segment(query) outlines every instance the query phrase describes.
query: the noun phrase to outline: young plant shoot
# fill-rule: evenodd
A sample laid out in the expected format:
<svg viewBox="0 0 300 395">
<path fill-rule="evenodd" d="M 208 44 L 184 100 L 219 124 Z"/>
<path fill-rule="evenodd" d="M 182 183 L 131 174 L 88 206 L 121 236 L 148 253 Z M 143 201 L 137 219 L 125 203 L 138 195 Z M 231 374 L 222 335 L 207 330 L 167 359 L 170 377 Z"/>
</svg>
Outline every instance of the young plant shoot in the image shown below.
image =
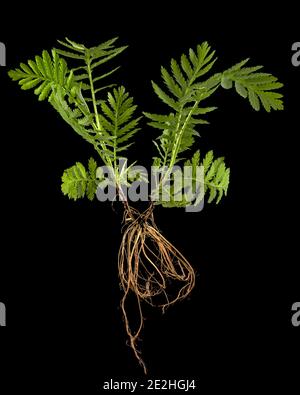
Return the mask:
<svg viewBox="0 0 300 395">
<path fill-rule="evenodd" d="M 143 302 L 165 309 L 190 294 L 195 284 L 195 271 L 188 261 L 161 233 L 155 223 L 154 208 L 158 205 L 165 207 L 195 207 L 207 197 L 208 202 L 219 202 L 227 192 L 230 173 L 222 157 L 215 158 L 212 150 L 200 156 L 197 139 L 200 127 L 208 123 L 207 118 L 217 107 L 207 106 L 206 102 L 220 88 L 235 90 L 242 98 L 248 100 L 252 108 L 257 111 L 262 108 L 268 112 L 283 109 L 282 95 L 276 91 L 283 86 L 273 75 L 261 71 L 262 66 L 248 66 L 248 58 L 222 72 L 211 73 L 216 61 L 215 53 L 206 41 L 191 49 L 178 60 L 172 59 L 169 66 L 161 68 L 162 83 L 151 82 L 154 92 L 162 102 L 162 113 L 156 114 L 146 112 L 136 115 L 137 107 L 124 87 L 108 81 L 119 67 L 113 67 L 104 73 L 101 67 L 126 50 L 125 46 L 117 47 L 115 38 L 90 48 L 67 39 L 58 42 L 61 48 L 46 51 L 9 72 L 9 76 L 24 90 L 33 90 L 39 101 L 47 100 L 70 127 L 85 140 L 93 146 L 97 154 L 97 160 L 89 159 L 87 167 L 78 162 L 64 171 L 62 178 L 62 193 L 72 199 L 86 198 L 93 200 L 98 191 L 113 183 L 116 191 L 114 199 L 119 198 L 124 209 L 121 245 L 118 256 L 119 276 L 123 292 L 121 308 L 130 345 L 145 374 L 147 370 L 138 346 L 144 321 L 143 314 Z M 126 158 L 129 147 L 143 138 L 140 128 L 142 119 L 147 119 L 149 126 L 159 131 L 153 142 L 155 151 L 153 166 L 159 170 L 158 182 L 149 194 L 149 203 L 146 211 L 139 211 L 126 197 L 124 191 L 135 182 L 144 180 L 143 172 L 133 171 L 134 162 L 127 167 L 119 165 Z M 178 166 L 191 168 L 190 179 L 193 193 L 188 193 L 175 183 Z M 138 309 L 138 319 L 134 330 L 127 314 L 127 303 L 131 294 L 136 297 Z M 111 174 L 108 181 L 99 165 L 105 165 Z M 199 183 L 201 192 L 194 194 Z"/>
</svg>

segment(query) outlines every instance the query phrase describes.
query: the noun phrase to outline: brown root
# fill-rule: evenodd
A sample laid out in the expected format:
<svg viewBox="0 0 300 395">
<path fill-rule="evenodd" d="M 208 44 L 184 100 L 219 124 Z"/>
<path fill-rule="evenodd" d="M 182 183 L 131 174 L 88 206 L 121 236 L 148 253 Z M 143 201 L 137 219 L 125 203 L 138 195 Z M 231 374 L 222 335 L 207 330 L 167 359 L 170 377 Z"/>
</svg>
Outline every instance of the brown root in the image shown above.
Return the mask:
<svg viewBox="0 0 300 395">
<path fill-rule="evenodd" d="M 195 284 L 195 271 L 186 259 L 159 231 L 154 221 L 153 212 L 153 203 L 145 211 L 141 213 L 137 210 L 125 205 L 123 236 L 119 252 L 118 261 L 119 276 L 124 294 L 121 301 L 121 307 L 125 323 L 126 332 L 129 338 L 129 344 L 143 369 L 146 375 L 147 369 L 137 345 L 143 326 L 144 316 L 143 318 L 142 303 L 144 301 L 153 306 L 161 307 L 164 313 L 166 308 L 178 301 L 183 299 L 188 296 Z M 138 306 L 139 316 L 137 329 L 133 331 L 129 322 L 126 306 L 127 297 L 132 293 L 136 297 Z"/>
</svg>

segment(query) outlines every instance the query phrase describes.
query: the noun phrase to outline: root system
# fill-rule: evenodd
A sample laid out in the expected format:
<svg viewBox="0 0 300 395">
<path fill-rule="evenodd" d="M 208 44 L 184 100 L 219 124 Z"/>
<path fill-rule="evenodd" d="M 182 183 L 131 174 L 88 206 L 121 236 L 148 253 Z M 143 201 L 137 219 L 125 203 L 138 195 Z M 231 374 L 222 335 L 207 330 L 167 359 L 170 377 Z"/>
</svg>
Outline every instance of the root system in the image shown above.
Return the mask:
<svg viewBox="0 0 300 395">
<path fill-rule="evenodd" d="M 123 236 L 119 252 L 118 261 L 118 267 L 121 286 L 124 292 L 121 302 L 121 307 L 124 319 L 126 331 L 129 338 L 129 344 L 146 375 L 147 369 L 138 346 L 138 342 L 143 327 L 144 319 L 142 307 L 143 301 L 153 306 L 160 307 L 164 313 L 166 308 L 188 296 L 195 284 L 195 273 L 193 268 L 183 255 L 162 235 L 155 223 L 153 213 L 154 207 L 152 203 L 143 213 L 125 204 L 123 232 Z M 138 322 L 137 329 L 133 330 L 127 313 L 126 304 L 128 298 L 131 293 L 136 297 L 138 309 Z"/>
</svg>

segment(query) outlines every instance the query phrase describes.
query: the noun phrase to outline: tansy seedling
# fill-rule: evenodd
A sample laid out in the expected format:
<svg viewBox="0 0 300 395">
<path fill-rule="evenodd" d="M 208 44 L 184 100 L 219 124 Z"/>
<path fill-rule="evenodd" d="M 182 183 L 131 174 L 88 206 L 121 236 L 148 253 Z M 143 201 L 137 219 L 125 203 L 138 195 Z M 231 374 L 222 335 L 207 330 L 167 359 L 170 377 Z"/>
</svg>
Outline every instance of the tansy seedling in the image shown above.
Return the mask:
<svg viewBox="0 0 300 395">
<path fill-rule="evenodd" d="M 123 86 L 103 85 L 103 81 L 114 73 L 119 67 L 112 68 L 104 74 L 100 71 L 102 66 L 125 50 L 125 46 L 115 47 L 116 38 L 91 48 L 68 39 L 59 42 L 63 49 L 52 49 L 51 53 L 44 50 L 41 56 L 20 65 L 17 69 L 9 71 L 9 76 L 25 90 L 33 89 L 40 101 L 47 99 L 65 121 L 82 137 L 94 147 L 102 163 L 111 168 L 117 192 L 123 203 L 124 215 L 123 236 L 118 257 L 119 276 L 124 293 L 121 304 L 127 334 L 134 353 L 146 373 L 146 368 L 137 346 L 143 325 L 142 301 L 164 309 L 189 295 L 195 284 L 194 269 L 183 255 L 164 237 L 156 226 L 153 213 L 155 205 L 167 207 L 186 207 L 200 202 L 191 200 L 173 185 L 166 191 L 166 186 L 172 177 L 174 165 L 192 166 L 192 184 L 198 182 L 196 168 L 201 165 L 203 169 L 203 192 L 201 198 L 208 195 L 208 202 L 218 202 L 227 192 L 229 181 L 229 171 L 222 157 L 215 159 L 211 150 L 201 159 L 198 149 L 191 158 L 189 151 L 194 147 L 200 125 L 209 123 L 202 117 L 217 107 L 204 107 L 203 103 L 220 87 L 234 89 L 239 95 L 248 100 L 255 110 L 263 108 L 267 111 L 283 109 L 282 95 L 275 91 L 283 85 L 271 74 L 261 72 L 262 66 L 246 67 L 249 58 L 222 72 L 206 77 L 216 62 L 215 54 L 206 42 L 197 46 L 196 50 L 190 49 L 187 55 L 183 54 L 178 62 L 172 58 L 169 69 L 161 68 L 164 89 L 152 81 L 153 90 L 168 109 L 164 114 L 153 114 L 146 112 L 136 117 L 136 106 Z M 138 211 L 123 196 L 124 179 L 130 185 L 134 177 L 130 174 L 132 164 L 121 173 L 118 165 L 135 138 L 142 117 L 147 118 L 150 126 L 160 131 L 159 136 L 153 140 L 157 153 L 152 164 L 164 170 L 156 188 L 149 197 L 149 207 L 143 212 Z M 79 162 L 66 170 L 62 177 L 62 192 L 71 199 L 87 197 L 92 201 L 101 182 L 101 174 L 97 173 L 98 162 L 91 158 L 87 169 Z M 126 302 L 130 293 L 135 294 L 138 304 L 139 318 L 136 331 L 132 330 L 127 315 Z M 79 62 L 75 68 L 70 68 L 65 59 Z"/>
</svg>

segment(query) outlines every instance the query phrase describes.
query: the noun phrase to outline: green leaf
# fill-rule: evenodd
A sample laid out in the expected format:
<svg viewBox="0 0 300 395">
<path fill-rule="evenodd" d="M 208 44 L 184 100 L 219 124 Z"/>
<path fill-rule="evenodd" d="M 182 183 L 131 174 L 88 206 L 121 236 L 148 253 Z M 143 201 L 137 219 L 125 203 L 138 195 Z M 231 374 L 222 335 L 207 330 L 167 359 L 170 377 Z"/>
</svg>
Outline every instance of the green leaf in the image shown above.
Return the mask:
<svg viewBox="0 0 300 395">
<path fill-rule="evenodd" d="M 179 107 L 175 100 L 173 99 L 164 92 L 157 84 L 152 81 L 152 85 L 155 92 L 160 99 L 166 104 L 176 111 L 180 110 L 179 109 Z"/>
<path fill-rule="evenodd" d="M 210 167 L 210 166 L 212 162 L 213 158 L 213 152 L 211 149 L 205 156 L 202 164 L 206 170 L 207 169 Z"/>
<path fill-rule="evenodd" d="M 165 154 L 164 163 L 171 166 L 183 159 L 180 155 L 185 151 L 190 149 L 199 134 L 195 127 L 198 125 L 208 124 L 207 120 L 197 117 L 215 109 L 215 107 L 200 107 L 200 103 L 211 95 L 220 83 L 221 75 L 215 76 L 213 80 L 208 81 L 200 81 L 200 78 L 210 71 L 215 62 L 214 53 L 206 41 L 200 45 L 198 45 L 196 51 L 190 48 L 188 55 L 183 54 L 178 62 L 172 58 L 171 63 L 171 70 L 169 71 L 164 67 L 161 68 L 161 73 L 166 89 L 164 90 L 153 81 L 152 84 L 154 91 L 161 101 L 168 105 L 171 109 L 172 113 L 163 115 L 145 113 L 146 117 L 151 119 L 149 125 L 162 131 L 159 140 L 159 152 Z"/>
<path fill-rule="evenodd" d="M 114 86 L 116 84 L 105 84 L 105 86 L 101 85 L 102 80 L 112 75 L 120 67 L 115 67 L 112 69 L 103 73 L 99 71 L 101 66 L 114 58 L 123 52 L 128 46 L 115 47 L 116 38 L 111 39 L 96 46 L 89 48 L 82 44 L 76 42 L 67 38 L 64 41 L 57 41 L 65 48 L 61 49 L 56 49 L 57 53 L 64 57 L 73 59 L 76 61 L 81 62 L 82 65 L 73 69 L 74 76 L 74 80 L 78 82 L 82 81 L 81 84 L 82 95 L 86 103 L 87 102 L 92 102 L 91 92 L 92 90 L 95 97 L 95 102 L 93 105 L 99 106 L 97 105 L 102 101 L 98 99 L 99 93 Z M 88 70 L 93 71 L 90 80 L 90 74 Z"/>
<path fill-rule="evenodd" d="M 258 98 L 256 94 L 253 90 L 250 90 L 248 94 L 249 100 L 250 103 L 254 110 L 259 111 L 260 107 L 259 99 Z"/>
<path fill-rule="evenodd" d="M 82 55 L 68 51 L 63 50 L 61 49 L 55 48 L 55 49 L 58 54 L 68 58 L 76 59 L 80 59 L 82 60 L 84 59 L 84 55 Z"/>
<path fill-rule="evenodd" d="M 51 93 L 52 87 L 51 83 L 49 83 L 45 84 L 45 85 L 41 91 L 40 95 L 39 96 L 38 100 L 41 101 L 45 100 L 49 95 Z"/>
<path fill-rule="evenodd" d="M 236 80 L 235 84 L 235 88 L 238 94 L 244 98 L 246 98 L 248 96 L 247 89 L 242 85 L 238 82 Z"/>
<path fill-rule="evenodd" d="M 282 110 L 284 106 L 283 107 L 282 95 L 274 91 L 281 88 L 284 85 L 278 81 L 276 77 L 268 73 L 258 72 L 257 71 L 262 69 L 262 66 L 248 67 L 242 68 L 246 61 L 243 61 L 222 73 L 222 81 L 221 83 L 222 87 L 227 88 L 231 87 L 232 82 L 234 82 L 237 93 L 244 98 L 248 98 L 250 105 L 257 111 L 261 108 L 261 104 L 268 113 L 272 110 Z"/>
<path fill-rule="evenodd" d="M 225 167 L 224 158 L 221 157 L 213 160 L 213 151 L 209 151 L 206 155 L 202 163 L 204 170 L 204 183 L 205 193 L 209 193 L 208 199 L 208 203 L 215 201 L 217 205 L 223 196 L 227 194 L 227 191 L 229 183 L 230 173 L 230 169 Z"/>
<path fill-rule="evenodd" d="M 161 69 L 161 72 L 165 83 L 168 88 L 173 95 L 178 98 L 181 98 L 183 94 L 183 92 L 181 88 L 175 81 L 173 78 L 163 66 Z"/>
<path fill-rule="evenodd" d="M 64 60 L 59 58 L 55 51 L 52 51 L 52 59 L 48 52 L 44 49 L 42 56 L 36 56 L 34 60 L 29 60 L 28 65 L 21 63 L 19 68 L 9 71 L 8 74 L 14 81 L 17 81 L 23 90 L 29 90 L 35 88 L 34 93 L 39 96 L 40 101 L 47 99 L 55 88 L 60 87 L 66 90 L 70 90 L 72 83 L 72 78 L 69 78 L 71 73 L 70 73 Z M 69 84 L 65 84 L 67 80 Z"/>
<path fill-rule="evenodd" d="M 40 83 L 40 78 L 35 78 L 37 79 L 31 79 L 27 82 L 26 82 L 21 85 L 21 89 L 26 90 L 34 88 L 34 87 Z"/>
<path fill-rule="evenodd" d="M 101 109 L 101 113 L 99 113 L 99 119 L 101 124 L 112 139 L 110 147 L 110 151 L 112 155 L 116 159 L 115 155 L 120 152 L 124 152 L 132 143 L 123 145 L 126 143 L 139 131 L 138 125 L 140 118 L 134 117 L 137 107 L 137 106 L 133 104 L 133 100 L 123 86 L 120 86 L 107 93 L 107 101 L 101 101 L 100 105 Z"/>
<path fill-rule="evenodd" d="M 177 83 L 184 89 L 186 88 L 187 84 L 186 80 L 176 60 L 172 59 L 171 62 L 171 67 L 173 75 Z"/>
<path fill-rule="evenodd" d="M 224 75 L 223 74 L 221 81 L 221 86 L 225 89 L 230 89 L 232 88 L 232 84 L 233 84 L 232 80 L 228 78 Z"/>
<path fill-rule="evenodd" d="M 90 158 L 88 162 L 88 166 L 89 172 L 91 178 L 96 178 L 97 163 L 96 162 L 93 158 Z"/>
<path fill-rule="evenodd" d="M 94 159 L 90 157 L 88 164 L 88 173 L 82 163 L 78 162 L 73 166 L 65 170 L 62 177 L 62 183 L 61 187 L 63 194 L 68 196 L 71 199 L 76 200 L 85 196 L 90 200 L 93 200 L 95 196 L 98 183 L 96 173 L 97 165 Z"/>
<path fill-rule="evenodd" d="M 239 72 L 242 67 L 250 60 L 250 58 L 246 58 L 248 59 L 245 59 L 228 69 L 222 74 L 228 75 L 232 75 L 237 72 Z"/>
<path fill-rule="evenodd" d="M 189 79 L 191 79 L 193 75 L 193 68 L 192 68 L 190 63 L 186 55 L 184 53 L 181 57 L 181 66 L 184 71 Z"/>
</svg>

